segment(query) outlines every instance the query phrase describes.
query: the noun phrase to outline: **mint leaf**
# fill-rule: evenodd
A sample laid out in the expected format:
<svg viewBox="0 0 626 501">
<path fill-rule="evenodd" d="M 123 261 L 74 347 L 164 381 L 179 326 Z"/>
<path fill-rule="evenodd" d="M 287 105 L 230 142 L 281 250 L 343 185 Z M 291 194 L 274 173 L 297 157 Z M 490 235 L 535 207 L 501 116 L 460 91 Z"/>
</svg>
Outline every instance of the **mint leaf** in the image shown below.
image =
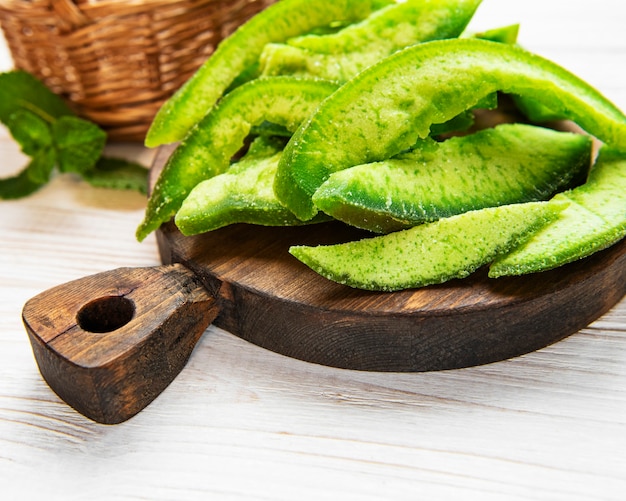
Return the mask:
<svg viewBox="0 0 626 501">
<path fill-rule="evenodd" d="M 5 200 L 22 198 L 33 193 L 43 186 L 44 183 L 39 183 L 32 180 L 29 175 L 28 168 L 26 168 L 17 175 L 16 176 L 3 179 L 0 179 L 0 198 Z"/>
<path fill-rule="evenodd" d="M 93 169 L 83 173 L 83 178 L 93 186 L 107 188 L 138 191 L 143 194 L 147 194 L 148 182 L 148 170 L 144 167 L 138 164 L 121 159 L 116 158 L 102 157 Z"/>
<path fill-rule="evenodd" d="M 33 157 L 25 170 L 30 180 L 37 184 L 44 184 L 48 182 L 56 163 L 56 157 L 55 150 L 51 147 L 39 150 Z"/>
<path fill-rule="evenodd" d="M 74 114 L 64 101 L 50 90 L 40 81 L 28 72 L 20 70 L 16 70 L 0 74 L 0 122 L 7 124 L 11 115 L 17 111 L 25 109 L 34 113 L 49 123 L 63 116 L 70 116 Z"/>
<path fill-rule="evenodd" d="M 51 145 L 52 141 L 50 126 L 47 122 L 34 113 L 26 109 L 19 109 L 10 115 L 6 121 L 6 125 L 14 138 L 21 147 L 22 151 L 27 155 L 32 156 L 36 155 L 38 151 Z"/>
<path fill-rule="evenodd" d="M 107 138 L 106 133 L 99 127 L 93 123 L 76 117 L 70 117 L 64 116 L 55 121 L 52 125 L 52 135 L 58 154 L 58 165 L 61 172 L 72 172 L 83 174 L 93 168 L 102 154 Z"/>
<path fill-rule="evenodd" d="M 77 173 L 94 186 L 118 189 L 130 189 L 146 194 L 148 182 L 147 169 L 138 164 L 119 159 L 101 158 L 107 139 L 106 133 L 94 123 L 77 117 L 64 101 L 28 72 L 17 70 L 0 74 L 0 122 L 5 124 L 23 152 L 31 158 L 28 166 L 15 176 L 0 180 L 0 199 L 15 199 L 29 195 L 48 182 L 56 166 L 60 172 Z"/>
</svg>

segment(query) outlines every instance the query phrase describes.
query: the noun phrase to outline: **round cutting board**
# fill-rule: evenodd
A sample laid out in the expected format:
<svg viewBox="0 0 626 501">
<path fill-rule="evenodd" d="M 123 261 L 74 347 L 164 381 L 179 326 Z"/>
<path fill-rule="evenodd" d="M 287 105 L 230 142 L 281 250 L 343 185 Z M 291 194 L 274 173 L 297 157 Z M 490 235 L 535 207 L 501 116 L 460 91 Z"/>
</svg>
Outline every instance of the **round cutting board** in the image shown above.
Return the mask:
<svg viewBox="0 0 626 501">
<path fill-rule="evenodd" d="M 22 315 L 41 374 L 55 392 L 76 410 L 96 421 L 111 424 L 129 419 L 159 395 L 184 367 L 196 343 L 211 322 L 252 343 L 284 355 L 319 364 L 355 370 L 386 371 L 426 371 L 452 369 L 494 362 L 539 349 L 580 330 L 611 308 L 626 294 L 626 240 L 591 257 L 548 272 L 520 277 L 489 279 L 484 269 L 463 280 L 455 280 L 439 285 L 392 293 L 361 291 L 326 280 L 289 254 L 289 246 L 337 243 L 362 238 L 366 233 L 336 222 L 297 227 L 263 227 L 239 224 L 194 237 L 184 237 L 170 221 L 156 232 L 163 266 L 147 268 L 122 268 L 86 277 L 46 290 L 25 303 Z M 157 157 L 151 173 L 158 175 L 172 149 L 164 148 Z"/>
<path fill-rule="evenodd" d="M 390 293 L 357 290 L 330 281 L 317 274 L 288 253 L 290 245 L 312 245 L 336 243 L 365 237 L 366 233 L 336 222 L 297 227 L 263 227 L 239 224 L 197 236 L 185 237 L 169 222 L 156 233 L 163 263 L 182 263 L 194 273 L 209 292 L 217 298 L 219 312 L 214 324 L 252 343 L 284 355 L 319 364 L 350 369 L 378 371 L 426 371 L 460 368 L 503 360 L 542 348 L 580 330 L 605 313 L 626 294 L 626 241 L 578 262 L 547 272 L 525 276 L 490 279 L 482 269 L 469 278 L 423 288 Z M 172 150 L 163 147 L 155 159 L 152 174 L 155 179 Z"/>
</svg>

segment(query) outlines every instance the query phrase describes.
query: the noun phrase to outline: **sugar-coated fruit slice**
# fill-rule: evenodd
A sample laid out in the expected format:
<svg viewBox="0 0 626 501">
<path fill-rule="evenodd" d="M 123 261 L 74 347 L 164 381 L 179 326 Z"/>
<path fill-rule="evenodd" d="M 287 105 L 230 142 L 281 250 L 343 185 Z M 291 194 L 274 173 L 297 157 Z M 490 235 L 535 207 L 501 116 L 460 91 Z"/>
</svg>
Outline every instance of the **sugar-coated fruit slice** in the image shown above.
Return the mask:
<svg viewBox="0 0 626 501">
<path fill-rule="evenodd" d="M 548 270 L 583 258 L 617 243 L 626 236 L 626 154 L 606 148 L 603 148 L 586 184 L 567 192 L 555 196 L 553 200 L 562 200 L 570 203 L 557 220 L 547 226 L 522 245 L 497 259 L 490 267 L 489 276 L 494 277 L 524 274 Z"/>
<path fill-rule="evenodd" d="M 387 233 L 472 210 L 507 204 L 547 200 L 556 193 L 581 184 L 586 180 L 592 160 L 592 140 L 589 136 L 556 131 L 536 126 L 519 124 L 505 124 L 461 137 L 454 137 L 442 142 L 422 140 L 413 151 L 384 161 L 356 166 L 333 173 L 313 195 L 313 203 L 325 213 L 350 225 L 380 233 Z"/>
<path fill-rule="evenodd" d="M 189 194 L 176 214 L 175 222 L 180 231 L 185 235 L 192 235 L 211 231 L 231 224 L 240 223 L 254 224 L 266 226 L 291 226 L 304 224 L 278 202 L 272 188 L 276 168 L 284 145 L 283 140 L 260 136 L 253 142 L 248 153 L 225 172 L 201 182 Z"/>
<path fill-rule="evenodd" d="M 530 202 L 472 211 L 390 234 L 336 245 L 311 247 L 307 246 L 294 246 L 290 248 L 291 254 L 321 275 L 333 281 L 356 288 L 371 290 L 392 291 L 440 283 L 456 278 L 466 277 L 482 266 L 491 262 L 500 254 L 507 251 L 556 218 L 564 204 L 548 202 Z"/>
</svg>

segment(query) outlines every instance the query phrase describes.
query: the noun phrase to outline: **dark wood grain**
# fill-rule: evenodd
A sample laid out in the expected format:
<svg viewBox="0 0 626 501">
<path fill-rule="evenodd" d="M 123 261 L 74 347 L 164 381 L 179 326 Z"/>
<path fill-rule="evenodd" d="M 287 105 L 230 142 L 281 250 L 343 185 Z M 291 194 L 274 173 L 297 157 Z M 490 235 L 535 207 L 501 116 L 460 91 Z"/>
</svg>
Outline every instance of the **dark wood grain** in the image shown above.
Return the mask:
<svg viewBox="0 0 626 501">
<path fill-rule="evenodd" d="M 215 324 L 255 344 L 282 354 L 315 363 L 350 369 L 384 371 L 425 371 L 460 368 L 498 361 L 542 348 L 580 330 L 606 312 L 626 294 L 626 241 L 584 260 L 548 272 L 520 277 L 488 279 L 484 269 L 465 280 L 455 280 L 442 285 L 391 293 L 362 291 L 328 281 L 288 254 L 288 246 L 298 244 L 316 245 L 346 241 L 362 237 L 365 233 L 336 222 L 302 227 L 268 228 L 241 224 L 193 237 L 183 237 L 171 223 L 163 225 L 157 236 L 163 263 L 182 263 L 194 272 L 218 301 L 220 312 Z M 171 150 L 166 147 L 156 159 L 152 174 L 158 174 Z"/>
<path fill-rule="evenodd" d="M 195 276 L 180 264 L 153 268 L 123 268 L 87 277 L 58 286 L 42 293 L 28 301 L 23 310 L 23 318 L 41 374 L 52 389 L 66 402 L 84 415 L 98 422 L 112 424 L 127 420 L 146 406 L 167 387 L 185 365 L 198 339 L 217 314 L 215 301 L 198 282 Z"/>
</svg>

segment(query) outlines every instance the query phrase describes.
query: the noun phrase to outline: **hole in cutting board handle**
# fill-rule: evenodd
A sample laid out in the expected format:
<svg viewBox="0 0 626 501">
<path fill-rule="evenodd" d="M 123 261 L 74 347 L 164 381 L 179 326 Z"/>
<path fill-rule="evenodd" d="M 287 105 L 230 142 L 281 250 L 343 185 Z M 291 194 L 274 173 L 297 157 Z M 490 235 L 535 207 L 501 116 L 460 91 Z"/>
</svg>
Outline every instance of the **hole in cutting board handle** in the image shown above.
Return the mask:
<svg viewBox="0 0 626 501">
<path fill-rule="evenodd" d="M 93 333 L 109 333 L 121 328 L 130 322 L 135 314 L 135 306 L 133 301 L 123 296 L 106 296 L 91 301 L 83 306 L 78 312 L 77 317 L 77 323 L 83 330 Z"/>
<path fill-rule="evenodd" d="M 25 304 L 22 316 L 40 372 L 47 383 L 63 400 L 82 414 L 97 422 L 111 424 L 123 422 L 144 408 L 162 392 L 184 367 L 199 338 L 219 312 L 215 298 L 207 291 L 190 270 L 181 264 L 144 268 L 122 268 L 86 277 L 55 287 L 36 296 Z"/>
</svg>

